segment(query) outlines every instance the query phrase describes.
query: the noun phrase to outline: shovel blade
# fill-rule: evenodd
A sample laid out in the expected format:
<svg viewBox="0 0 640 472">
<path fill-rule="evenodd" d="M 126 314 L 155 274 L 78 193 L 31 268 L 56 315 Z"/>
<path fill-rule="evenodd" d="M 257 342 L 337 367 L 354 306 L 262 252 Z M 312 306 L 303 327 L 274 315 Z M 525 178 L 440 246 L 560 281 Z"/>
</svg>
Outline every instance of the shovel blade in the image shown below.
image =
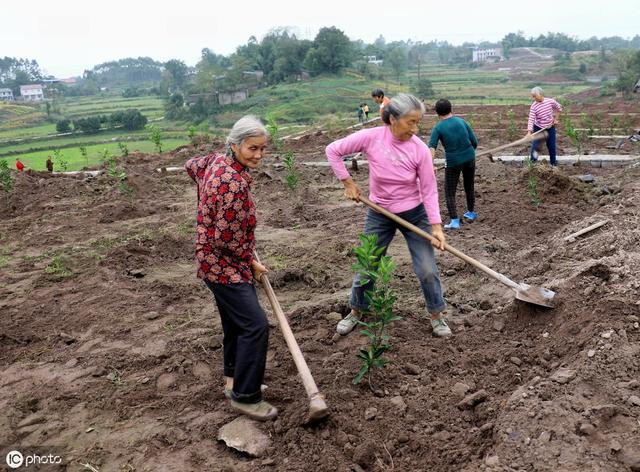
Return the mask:
<svg viewBox="0 0 640 472">
<path fill-rule="evenodd" d="M 521 284 L 522 290 L 516 290 L 516 299 L 529 303 L 545 307 L 554 308 L 553 299 L 556 293 L 543 287 L 531 286 L 523 283 Z"/>
</svg>

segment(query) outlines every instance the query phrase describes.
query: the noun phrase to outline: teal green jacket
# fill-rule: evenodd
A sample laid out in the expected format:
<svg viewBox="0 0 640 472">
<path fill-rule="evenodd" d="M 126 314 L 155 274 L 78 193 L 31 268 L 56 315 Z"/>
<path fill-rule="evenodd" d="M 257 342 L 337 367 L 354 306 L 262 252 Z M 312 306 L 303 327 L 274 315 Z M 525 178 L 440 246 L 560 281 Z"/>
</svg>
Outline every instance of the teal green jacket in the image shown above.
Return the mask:
<svg viewBox="0 0 640 472">
<path fill-rule="evenodd" d="M 456 116 L 439 121 L 432 130 L 429 145 L 430 148 L 436 149 L 439 141 L 442 142 L 445 151 L 446 167 L 454 167 L 475 159 L 475 150 L 478 144 L 476 136 L 468 123 L 464 120 Z"/>
</svg>

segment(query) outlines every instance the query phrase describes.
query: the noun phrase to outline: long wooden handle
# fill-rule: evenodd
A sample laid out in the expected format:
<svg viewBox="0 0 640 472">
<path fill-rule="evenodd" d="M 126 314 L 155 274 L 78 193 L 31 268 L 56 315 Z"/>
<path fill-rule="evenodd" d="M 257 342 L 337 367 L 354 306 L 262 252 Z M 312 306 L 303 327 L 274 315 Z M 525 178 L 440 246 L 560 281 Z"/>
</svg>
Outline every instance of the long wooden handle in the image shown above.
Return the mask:
<svg viewBox="0 0 640 472">
<path fill-rule="evenodd" d="M 312 398 L 319 395 L 319 390 L 314 380 L 298 344 L 290 327 L 287 319 L 277 299 L 273 289 L 266 274 L 262 274 L 260 281 L 265 291 L 278 320 L 278 323 L 286 343 L 299 373 L 308 396 Z M 257 253 L 254 254 L 255 259 L 259 262 Z"/>
<path fill-rule="evenodd" d="M 523 290 L 522 286 L 503 275 L 497 272 L 446 243 L 445 242 L 444 249 L 457 257 L 479 269 L 500 282 L 517 291 Z M 439 240 L 428 233 L 376 204 L 372 202 L 364 196 L 360 196 L 358 199 L 371 208 L 387 217 L 431 242 L 435 242 L 439 244 Z"/>
<path fill-rule="evenodd" d="M 572 242 L 579 236 L 580 236 L 596 229 L 608 223 L 608 220 L 603 220 L 587 227 L 581 230 L 571 234 L 563 239 L 566 241 L 571 242 Z"/>
<path fill-rule="evenodd" d="M 542 139 L 546 139 L 548 135 L 546 128 L 545 128 L 522 138 L 516 141 L 487 150 L 481 151 L 476 153 L 476 157 L 494 153 L 495 152 L 511 147 L 519 145 L 528 143 L 534 140 L 544 138 Z"/>
</svg>

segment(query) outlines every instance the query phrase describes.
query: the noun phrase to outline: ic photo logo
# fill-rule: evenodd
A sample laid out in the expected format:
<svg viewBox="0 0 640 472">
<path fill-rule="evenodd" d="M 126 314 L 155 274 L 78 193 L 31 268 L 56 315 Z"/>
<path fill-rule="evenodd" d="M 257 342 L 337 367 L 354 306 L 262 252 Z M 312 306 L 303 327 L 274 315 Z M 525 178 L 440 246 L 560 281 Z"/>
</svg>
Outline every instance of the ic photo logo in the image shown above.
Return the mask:
<svg viewBox="0 0 640 472">
<path fill-rule="evenodd" d="M 24 461 L 23 455 L 18 451 L 14 450 L 9 452 L 6 456 L 6 462 L 9 467 L 13 469 L 15 469 L 21 467 Z"/>
<path fill-rule="evenodd" d="M 12 450 L 5 455 L 6 463 L 10 469 L 17 469 L 21 467 L 28 469 L 33 466 L 33 468 L 38 469 L 40 465 L 45 465 L 43 464 L 58 466 L 62 466 L 63 462 L 61 455 L 52 454 L 50 449 L 45 451 L 37 451 L 42 452 L 41 454 L 31 451 L 27 454 L 17 450 Z"/>
</svg>

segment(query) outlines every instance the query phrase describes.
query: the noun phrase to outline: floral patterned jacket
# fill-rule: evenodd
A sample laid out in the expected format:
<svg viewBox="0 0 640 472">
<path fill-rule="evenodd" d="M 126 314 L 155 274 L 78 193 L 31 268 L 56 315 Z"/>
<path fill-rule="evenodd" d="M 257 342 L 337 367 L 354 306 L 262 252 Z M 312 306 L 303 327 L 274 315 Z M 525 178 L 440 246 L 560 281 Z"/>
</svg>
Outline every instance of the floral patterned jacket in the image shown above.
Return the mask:
<svg viewBox="0 0 640 472">
<path fill-rule="evenodd" d="M 238 283 L 252 283 L 251 266 L 255 244 L 254 233 L 256 224 L 255 207 L 250 190 L 252 179 L 247 168 L 238 162 L 235 158 L 218 154 L 192 158 L 185 165 L 185 169 L 198 186 L 197 230 L 196 239 L 196 256 L 198 263 L 197 277 L 216 283 L 225 284 Z"/>
</svg>

